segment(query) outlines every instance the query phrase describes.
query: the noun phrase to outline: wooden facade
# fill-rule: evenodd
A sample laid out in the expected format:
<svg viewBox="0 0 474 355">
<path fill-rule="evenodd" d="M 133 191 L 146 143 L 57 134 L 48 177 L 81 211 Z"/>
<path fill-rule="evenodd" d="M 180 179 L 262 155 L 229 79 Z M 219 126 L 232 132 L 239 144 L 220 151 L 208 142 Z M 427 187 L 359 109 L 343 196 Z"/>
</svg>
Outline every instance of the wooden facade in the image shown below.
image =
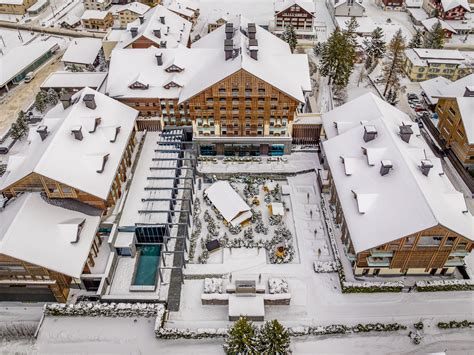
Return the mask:
<svg viewBox="0 0 474 355">
<path fill-rule="evenodd" d="M 463 236 L 456 233 L 441 225 L 435 226 L 418 232 L 358 253 L 355 252 L 348 229 L 332 178 L 330 178 L 330 203 L 335 206 L 336 214 L 336 222 L 341 228 L 341 240 L 347 255 L 353 266 L 356 275 L 389 275 L 412 274 L 450 274 L 454 271 L 455 267 L 464 265 L 463 258 L 474 249 L 474 243 Z"/>
<path fill-rule="evenodd" d="M 22 15 L 26 14 L 28 8 L 29 8 L 37 2 L 37 0 L 24 0 L 20 3 L 15 4 L 13 3 L 0 3 L 0 14 L 5 14 Z"/>
<path fill-rule="evenodd" d="M 88 29 L 99 30 L 106 30 L 111 27 L 113 26 L 113 24 L 114 20 L 112 15 L 109 11 L 103 18 L 83 18 L 82 21 L 84 28 Z"/>
<path fill-rule="evenodd" d="M 292 144 L 307 144 L 314 145 L 319 143 L 320 139 L 321 132 L 322 126 L 321 124 L 298 124 L 294 123 L 292 131 Z"/>
<path fill-rule="evenodd" d="M 444 148 L 450 148 L 464 165 L 474 165 L 474 144 L 469 144 L 465 128 L 463 123 L 463 119 L 472 119 L 472 117 L 462 117 L 456 100 L 455 98 L 439 98 L 436 108 L 439 117 L 438 128 L 441 137 L 444 143 Z"/>
<path fill-rule="evenodd" d="M 295 3 L 289 7 L 275 14 L 275 23 L 277 28 L 285 28 L 285 26 L 292 25 L 295 29 L 300 30 L 308 30 L 312 29 L 313 25 L 314 15 Z"/>
<path fill-rule="evenodd" d="M 225 137 L 244 136 L 256 137 L 260 136 L 271 137 L 286 136 L 291 133 L 292 122 L 299 103 L 296 99 L 286 94 L 269 84 L 240 68 L 239 71 L 218 82 L 194 96 L 188 100 L 189 112 L 194 128 L 194 135 L 199 136 L 221 136 Z"/>
<path fill-rule="evenodd" d="M 466 9 L 462 6 L 458 6 L 454 8 L 447 11 L 444 10 L 441 0 L 425 0 L 423 3 L 423 7 L 427 13 L 431 16 L 435 16 L 440 18 L 444 20 L 464 20 L 465 18 Z"/>
</svg>

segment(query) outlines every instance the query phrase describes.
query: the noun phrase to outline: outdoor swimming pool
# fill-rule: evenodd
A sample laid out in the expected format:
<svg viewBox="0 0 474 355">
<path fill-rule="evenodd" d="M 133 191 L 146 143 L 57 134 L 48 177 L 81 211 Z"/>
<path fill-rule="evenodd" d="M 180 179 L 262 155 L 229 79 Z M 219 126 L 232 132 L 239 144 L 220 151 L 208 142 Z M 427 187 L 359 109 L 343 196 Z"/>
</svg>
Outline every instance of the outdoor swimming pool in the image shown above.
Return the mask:
<svg viewBox="0 0 474 355">
<path fill-rule="evenodd" d="M 140 286 L 156 286 L 156 275 L 159 263 L 161 245 L 144 245 L 138 247 L 139 251 L 138 263 L 136 267 L 135 276 L 134 275 L 133 285 Z"/>
</svg>

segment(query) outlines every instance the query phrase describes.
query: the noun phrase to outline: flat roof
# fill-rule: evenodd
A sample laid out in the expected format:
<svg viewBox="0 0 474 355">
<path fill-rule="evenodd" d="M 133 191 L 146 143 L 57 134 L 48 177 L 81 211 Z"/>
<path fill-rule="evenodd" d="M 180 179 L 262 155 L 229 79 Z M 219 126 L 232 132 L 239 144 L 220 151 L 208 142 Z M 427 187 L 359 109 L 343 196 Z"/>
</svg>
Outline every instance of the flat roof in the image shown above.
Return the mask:
<svg viewBox="0 0 474 355">
<path fill-rule="evenodd" d="M 95 89 L 100 88 L 104 82 L 107 76 L 107 72 L 78 72 L 58 71 L 50 74 L 40 86 L 42 88 L 53 88 L 57 89 L 64 88 L 82 88 L 89 87 Z"/>
</svg>

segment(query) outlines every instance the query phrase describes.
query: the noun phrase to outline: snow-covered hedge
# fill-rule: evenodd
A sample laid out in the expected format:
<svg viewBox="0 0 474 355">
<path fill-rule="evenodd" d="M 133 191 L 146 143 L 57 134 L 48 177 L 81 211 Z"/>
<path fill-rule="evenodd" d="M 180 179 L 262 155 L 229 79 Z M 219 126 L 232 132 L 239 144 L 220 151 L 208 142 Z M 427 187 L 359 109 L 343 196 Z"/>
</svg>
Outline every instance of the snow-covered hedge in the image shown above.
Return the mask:
<svg viewBox="0 0 474 355">
<path fill-rule="evenodd" d="M 316 261 L 313 263 L 314 271 L 317 273 L 326 273 L 337 272 L 337 263 L 334 261 Z"/>
<path fill-rule="evenodd" d="M 215 338 L 223 338 L 227 336 L 228 328 L 201 328 L 197 329 L 177 328 L 167 328 L 159 327 L 157 330 L 155 327 L 155 333 L 156 337 L 163 339 L 192 339 Z"/>
<path fill-rule="evenodd" d="M 316 335 L 344 334 L 352 333 L 369 332 L 375 331 L 378 332 L 382 332 L 403 330 L 407 329 L 407 327 L 398 323 L 369 323 L 367 324 L 358 324 L 354 326 L 347 326 L 339 324 L 326 326 L 306 327 L 297 327 L 289 328 L 290 335 L 295 337 L 299 336 Z"/>
<path fill-rule="evenodd" d="M 269 289 L 269 293 L 272 294 L 281 294 L 288 293 L 288 285 L 287 281 L 282 279 L 276 278 L 270 278 L 268 281 Z"/>
<path fill-rule="evenodd" d="M 466 328 L 469 328 L 474 327 L 474 322 L 471 322 L 467 320 L 463 320 L 465 321 L 457 321 L 443 322 L 439 322 L 437 325 L 439 328 L 444 329 Z"/>
<path fill-rule="evenodd" d="M 219 293 L 223 293 L 223 280 L 218 278 L 205 278 L 204 283 L 204 293 L 206 294 Z"/>
<path fill-rule="evenodd" d="M 76 316 L 91 317 L 152 317 L 156 316 L 161 308 L 165 308 L 161 304 L 147 303 L 106 303 L 84 302 L 79 302 L 75 304 L 62 304 L 58 303 L 46 304 L 44 307 L 44 315 L 49 316 L 67 316 L 72 317 Z"/>
<path fill-rule="evenodd" d="M 352 282 L 342 281 L 341 283 L 344 293 L 364 293 L 387 292 L 399 292 L 403 289 L 404 285 L 403 281 L 385 282 Z"/>
<path fill-rule="evenodd" d="M 417 292 L 445 291 L 470 291 L 474 290 L 474 282 L 471 280 L 428 280 L 426 281 L 418 281 L 415 283 Z"/>
</svg>

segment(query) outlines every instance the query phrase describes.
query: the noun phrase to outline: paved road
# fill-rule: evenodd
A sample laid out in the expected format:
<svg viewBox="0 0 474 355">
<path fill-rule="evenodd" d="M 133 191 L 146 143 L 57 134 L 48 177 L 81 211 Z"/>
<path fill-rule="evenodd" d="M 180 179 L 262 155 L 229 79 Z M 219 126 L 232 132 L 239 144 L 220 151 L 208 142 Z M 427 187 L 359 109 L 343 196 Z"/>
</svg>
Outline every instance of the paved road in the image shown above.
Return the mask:
<svg viewBox="0 0 474 355">
<path fill-rule="evenodd" d="M 105 32 L 93 32 L 76 30 L 72 30 L 61 28 L 43 27 L 39 25 L 23 24 L 18 24 L 2 21 L 0 21 L 0 27 L 12 29 L 18 30 L 17 29 L 30 31 L 50 34 L 57 35 L 75 37 L 86 37 L 101 38 L 105 37 Z"/>
</svg>

